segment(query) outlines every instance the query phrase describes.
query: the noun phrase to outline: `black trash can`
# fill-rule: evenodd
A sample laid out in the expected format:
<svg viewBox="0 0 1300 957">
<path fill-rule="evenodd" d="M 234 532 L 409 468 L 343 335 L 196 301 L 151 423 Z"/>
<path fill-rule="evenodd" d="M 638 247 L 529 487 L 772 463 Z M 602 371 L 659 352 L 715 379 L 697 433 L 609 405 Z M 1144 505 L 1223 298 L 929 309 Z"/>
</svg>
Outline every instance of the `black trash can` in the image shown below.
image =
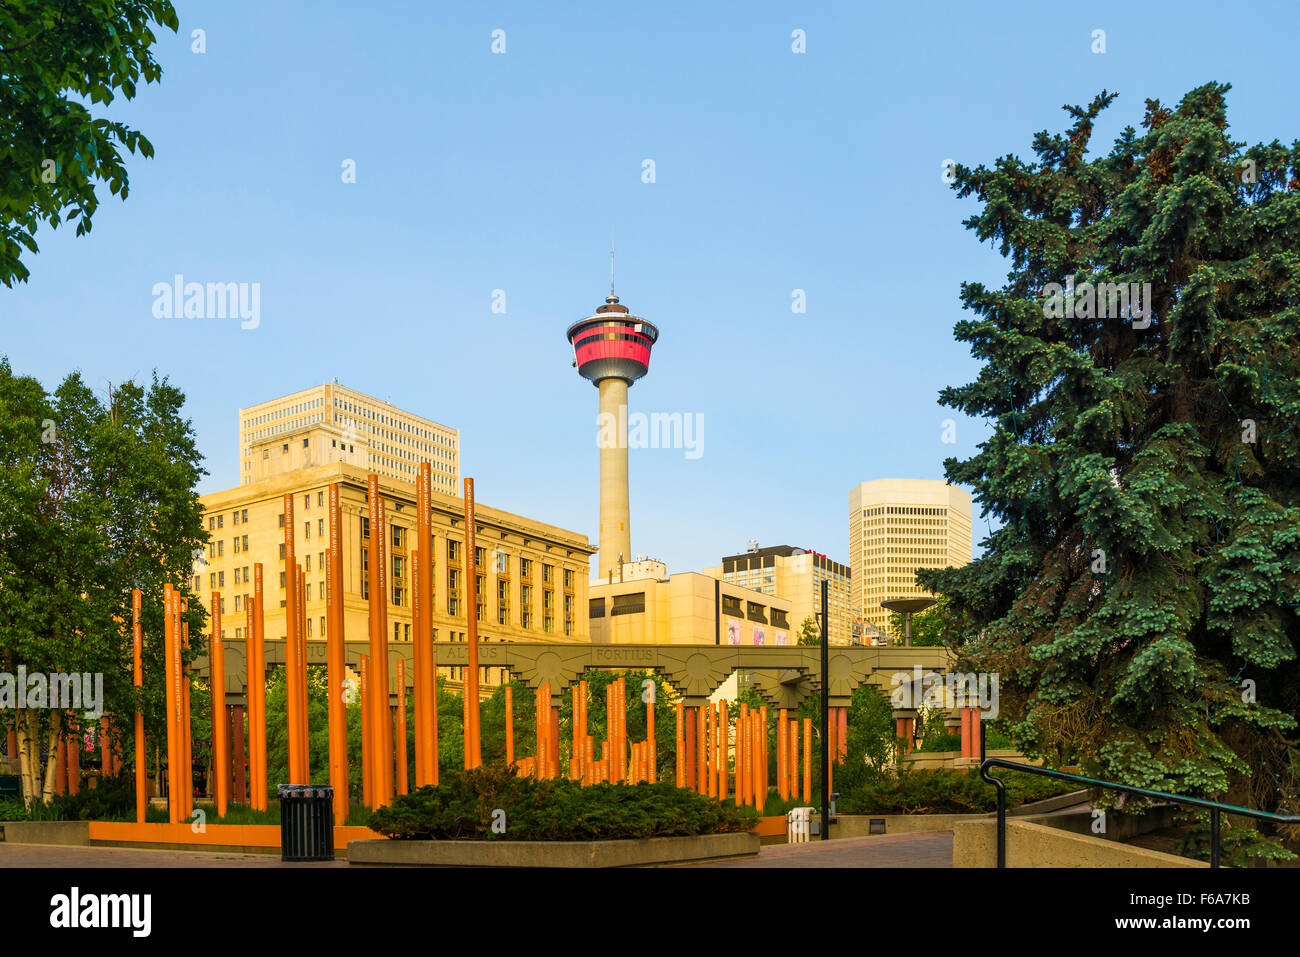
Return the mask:
<svg viewBox="0 0 1300 957">
<path fill-rule="evenodd" d="M 277 789 L 280 803 L 282 861 L 329 861 L 334 859 L 333 830 L 333 788 L 329 786 L 295 785 L 280 784 Z"/>
</svg>

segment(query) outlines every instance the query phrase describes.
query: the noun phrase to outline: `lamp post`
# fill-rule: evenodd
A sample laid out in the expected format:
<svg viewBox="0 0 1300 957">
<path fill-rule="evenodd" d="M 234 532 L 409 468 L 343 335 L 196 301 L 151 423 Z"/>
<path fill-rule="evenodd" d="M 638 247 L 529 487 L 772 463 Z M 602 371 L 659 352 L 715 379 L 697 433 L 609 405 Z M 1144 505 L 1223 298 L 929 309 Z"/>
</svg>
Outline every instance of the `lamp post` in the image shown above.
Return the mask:
<svg viewBox="0 0 1300 957">
<path fill-rule="evenodd" d="M 829 806 L 829 706 L 828 601 L 828 581 L 824 578 L 821 583 L 821 610 L 818 616 L 820 629 L 821 720 L 821 780 L 820 784 L 821 806 L 821 840 L 828 840 L 830 819 Z"/>
<path fill-rule="evenodd" d="M 936 603 L 936 599 L 929 597 L 890 599 L 881 602 L 881 606 L 889 611 L 904 614 L 904 646 L 911 646 L 911 622 L 913 614 L 926 610 Z"/>
</svg>

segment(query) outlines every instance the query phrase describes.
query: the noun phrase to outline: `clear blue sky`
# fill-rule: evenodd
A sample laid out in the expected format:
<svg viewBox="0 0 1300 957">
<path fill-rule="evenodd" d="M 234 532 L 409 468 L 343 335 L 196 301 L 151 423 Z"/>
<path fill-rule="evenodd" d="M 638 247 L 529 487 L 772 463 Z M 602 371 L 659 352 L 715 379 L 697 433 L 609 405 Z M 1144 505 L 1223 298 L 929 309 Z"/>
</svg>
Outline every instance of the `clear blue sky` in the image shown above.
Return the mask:
<svg viewBox="0 0 1300 957">
<path fill-rule="evenodd" d="M 237 408 L 332 379 L 462 430 L 463 464 L 482 502 L 597 536 L 596 391 L 572 370 L 564 328 L 593 311 L 607 292 L 610 231 L 616 232 L 618 292 L 625 304 L 661 327 L 650 374 L 630 391 L 633 411 L 703 414 L 703 457 L 689 461 L 680 450 L 632 450 L 632 549 L 666 559 L 672 571 L 697 570 L 755 540 L 809 546 L 847 561 L 847 493 L 857 482 L 880 477 L 941 478 L 944 457 L 970 455 L 988 427 L 959 417 L 956 445 L 942 444 L 938 389 L 972 379 L 977 365 L 951 335 L 963 279 L 1000 283 L 1007 265 L 959 225 L 972 209 L 940 182 L 941 162 L 988 163 L 1008 152 L 1028 157 L 1033 132 L 1066 124 L 1060 108 L 1110 88 L 1122 94 L 1096 130 L 1103 149 L 1124 125 L 1139 125 L 1145 97 L 1173 103 L 1199 83 L 1229 81 L 1233 135 L 1251 141 L 1300 137 L 1295 3 L 881 4 L 698 4 L 179 1 L 181 31 L 159 39 L 163 80 L 113 111 L 153 140 L 155 159 L 133 158 L 128 202 L 106 196 L 88 239 L 42 228 L 29 284 L 0 292 L 0 353 L 50 386 L 73 368 L 98 387 L 158 370 L 183 388 L 210 474 L 202 492 L 237 484 Z M 261 283 L 261 327 L 244 332 L 234 320 L 154 319 L 152 287 L 180 273 L 190 280 Z M 793 289 L 806 289 L 807 314 L 790 312 Z M 507 314 L 490 312 L 493 289 L 506 290 Z M 807 54 L 791 53 L 793 29 L 806 30 Z M 341 183 L 343 160 L 357 161 L 357 183 Z M 193 29 L 206 30 L 206 54 L 191 53 Z M 1093 29 L 1106 30 L 1106 54 L 1091 53 Z M 506 31 L 506 54 L 491 53 L 492 30 Z M 655 160 L 657 183 L 641 183 L 644 158 Z"/>
</svg>

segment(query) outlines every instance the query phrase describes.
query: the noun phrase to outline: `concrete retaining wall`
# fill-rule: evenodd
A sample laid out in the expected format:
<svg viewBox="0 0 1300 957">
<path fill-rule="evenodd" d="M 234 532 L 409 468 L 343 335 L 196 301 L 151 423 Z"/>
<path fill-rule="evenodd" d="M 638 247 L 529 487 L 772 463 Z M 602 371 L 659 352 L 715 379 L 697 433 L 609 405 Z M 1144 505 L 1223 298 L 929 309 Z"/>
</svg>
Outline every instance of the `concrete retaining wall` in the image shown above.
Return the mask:
<svg viewBox="0 0 1300 957">
<path fill-rule="evenodd" d="M 11 843 L 57 845 L 87 845 L 89 841 L 89 821 L 37 821 L 35 822 L 1 822 L 0 826 L 4 831 L 4 842 Z"/>
<path fill-rule="evenodd" d="M 1208 868 L 1206 863 L 1120 843 L 1095 836 L 1079 834 L 1033 822 L 1008 818 L 1006 826 L 1006 861 L 1008 867 L 1129 868 Z M 954 828 L 953 867 L 996 867 L 996 819 L 959 821 Z"/>
<path fill-rule="evenodd" d="M 663 838 L 579 842 L 547 841 L 458 841 L 382 840 L 350 841 L 347 846 L 349 864 L 400 866 L 597 868 L 665 865 L 712 859 L 757 855 L 760 845 L 759 834 L 751 832 Z"/>
</svg>

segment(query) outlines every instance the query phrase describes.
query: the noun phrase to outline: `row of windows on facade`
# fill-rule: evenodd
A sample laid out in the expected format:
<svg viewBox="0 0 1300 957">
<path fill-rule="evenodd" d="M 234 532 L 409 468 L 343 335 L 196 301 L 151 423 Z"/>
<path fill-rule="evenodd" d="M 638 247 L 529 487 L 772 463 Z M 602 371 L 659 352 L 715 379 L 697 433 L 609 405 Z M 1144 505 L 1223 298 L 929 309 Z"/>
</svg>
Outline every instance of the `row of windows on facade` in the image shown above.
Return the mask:
<svg viewBox="0 0 1300 957">
<path fill-rule="evenodd" d="M 376 412 L 372 409 L 362 407 L 356 404 L 335 397 L 332 401 L 334 410 L 351 413 L 362 418 L 393 427 L 417 437 L 431 440 L 435 444 L 440 444 L 455 449 L 455 440 L 434 430 L 413 426 L 409 422 Z M 295 415 L 315 409 L 325 407 L 326 401 L 321 397 L 258 415 L 245 420 L 244 425 L 245 429 L 254 426 L 268 423 L 286 416 Z"/>
<path fill-rule="evenodd" d="M 948 509 L 941 507 L 881 506 L 863 510 L 863 516 L 886 515 L 930 515 L 943 516 L 948 514 Z"/>
<path fill-rule="evenodd" d="M 520 583 L 519 588 L 520 628 L 532 628 L 536 619 L 533 611 L 534 591 L 532 586 Z M 497 624 L 510 625 L 511 598 L 508 582 L 499 581 L 497 591 Z M 448 570 L 448 615 L 457 616 L 461 613 L 460 578 L 457 570 Z M 555 606 L 553 589 L 542 589 L 542 630 L 548 634 L 553 630 Z M 562 601 L 564 634 L 568 636 L 574 633 L 574 595 L 565 594 Z M 486 585 L 484 576 L 476 576 L 477 586 L 476 618 L 481 622 L 486 620 Z M 390 602 L 397 607 L 407 607 L 410 592 L 399 584 L 393 587 Z M 225 588 L 225 574 L 223 570 L 209 574 L 209 590 L 220 590 Z M 248 567 L 234 569 L 235 584 L 250 582 Z M 235 595 L 233 609 L 237 612 L 243 611 L 248 595 Z M 324 580 L 315 583 L 317 600 L 326 600 L 326 588 Z M 313 583 L 307 582 L 304 589 L 304 600 L 313 601 Z M 363 577 L 361 598 L 369 600 L 368 580 Z M 287 586 L 287 574 L 280 571 L 279 587 L 284 591 Z M 194 586 L 197 593 L 201 584 L 201 576 L 194 575 Z M 220 599 L 221 613 L 226 614 L 226 597 Z M 402 567 L 395 566 L 395 579 Z"/>
</svg>

